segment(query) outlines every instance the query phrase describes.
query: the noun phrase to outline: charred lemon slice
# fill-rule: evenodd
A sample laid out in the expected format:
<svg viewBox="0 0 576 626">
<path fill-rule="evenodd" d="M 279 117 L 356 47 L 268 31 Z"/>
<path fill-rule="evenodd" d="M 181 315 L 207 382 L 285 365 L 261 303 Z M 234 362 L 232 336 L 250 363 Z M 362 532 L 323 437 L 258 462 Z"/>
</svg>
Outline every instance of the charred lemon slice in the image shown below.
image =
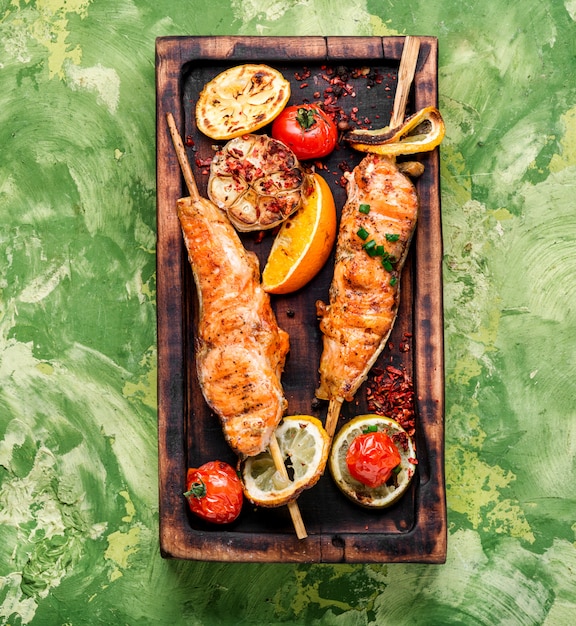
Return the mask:
<svg viewBox="0 0 576 626">
<path fill-rule="evenodd" d="M 218 207 L 224 210 L 237 230 L 245 232 L 272 228 L 285 220 L 300 207 L 312 175 L 307 175 L 292 151 L 281 142 L 266 135 L 247 134 L 230 140 L 212 159 L 208 184 L 208 196 Z"/>
<path fill-rule="evenodd" d="M 345 139 L 355 150 L 385 155 L 397 156 L 430 151 L 441 143 L 445 134 L 445 124 L 439 111 L 434 107 L 426 107 L 410 117 L 398 128 L 392 129 L 385 127 L 381 129 L 371 130 L 356 129 L 346 134 Z"/>
<path fill-rule="evenodd" d="M 387 417 L 374 414 L 357 416 L 341 428 L 335 437 L 333 442 L 329 460 L 329 468 L 336 485 L 344 495 L 354 502 L 366 508 L 385 508 L 396 502 L 408 489 L 416 469 L 416 454 L 413 442 L 404 429 L 395 421 Z M 391 440 L 399 454 L 399 461 L 388 479 L 384 483 L 374 486 L 367 485 L 368 480 L 362 482 L 353 476 L 348 465 L 348 452 L 356 438 L 365 436 L 369 433 L 383 433 Z M 367 458 L 367 464 L 377 465 L 379 461 Z M 369 457 L 370 450 L 360 451 Z M 356 470 L 359 465 L 356 460 Z"/>
<path fill-rule="evenodd" d="M 280 72 L 266 65 L 258 64 L 244 64 L 230 68 L 219 74 L 204 86 L 196 105 L 195 113 L 197 128 L 210 138 L 217 140 L 226 140 L 256 131 L 272 121 L 285 108 L 290 96 L 290 84 Z"/>
<path fill-rule="evenodd" d="M 245 459 L 240 466 L 241 477 L 243 482 L 245 496 L 254 504 L 264 507 L 278 507 L 295 500 L 302 491 L 311 487 L 316 483 L 324 471 L 329 451 L 329 438 L 320 421 L 312 416 L 297 415 L 285 417 L 275 432 L 277 441 L 288 471 L 289 479 L 287 480 L 278 472 L 271 454 L 267 451 Z"/>
</svg>

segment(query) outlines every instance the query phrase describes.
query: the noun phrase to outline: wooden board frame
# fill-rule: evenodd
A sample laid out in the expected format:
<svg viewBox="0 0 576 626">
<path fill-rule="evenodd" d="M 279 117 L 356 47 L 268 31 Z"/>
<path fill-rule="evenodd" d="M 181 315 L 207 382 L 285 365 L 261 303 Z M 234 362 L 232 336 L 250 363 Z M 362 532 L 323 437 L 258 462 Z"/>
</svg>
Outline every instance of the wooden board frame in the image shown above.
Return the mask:
<svg viewBox="0 0 576 626">
<path fill-rule="evenodd" d="M 184 138 L 194 133 L 192 93 L 195 67 L 204 73 L 246 62 L 260 62 L 281 68 L 334 65 L 358 66 L 377 63 L 398 68 L 405 37 L 160 37 L 156 42 L 157 145 L 157 235 L 158 397 L 160 545 L 162 557 L 209 561 L 331 563 L 413 562 L 442 563 L 446 560 L 447 531 L 444 474 L 444 360 L 442 284 L 442 240 L 438 149 L 420 156 L 426 171 L 416 184 L 421 206 L 416 236 L 402 278 L 402 305 L 390 343 L 399 342 L 403 336 L 412 336 L 410 353 L 402 356 L 415 384 L 419 468 L 411 490 L 395 508 L 383 512 L 365 511 L 345 501 L 333 486 L 327 471 L 317 486 L 301 495 L 299 503 L 309 536 L 302 541 L 296 538 L 285 508 L 255 512 L 248 504 L 239 521 L 230 527 L 208 527 L 192 519 L 183 496 L 186 468 L 204 461 L 202 454 L 226 454 L 216 417 L 207 422 L 208 411 L 196 386 L 193 359 L 194 291 L 174 202 L 186 193 L 165 120 L 166 112 L 172 112 Z M 420 37 L 420 54 L 407 115 L 426 106 L 437 106 L 437 39 L 432 37 Z M 288 373 L 289 413 L 305 412 L 325 416 L 326 405 L 310 403 L 309 411 Z M 298 341 L 302 326 L 299 316 L 276 303 L 279 323 Z M 326 301 L 330 274 L 329 267 L 316 281 L 313 292 Z M 366 410 L 362 399 L 343 408 L 342 419 Z M 343 202 L 343 190 L 330 181 L 338 204 Z M 198 147 L 190 145 L 189 156 L 194 165 Z M 309 325 L 306 341 L 318 335 Z M 315 345 L 309 354 L 316 356 L 319 348 Z M 393 364 L 395 355 L 383 356 Z M 386 126 L 387 119 L 373 125 Z M 205 179 L 198 187 L 205 191 Z M 298 354 L 292 367 L 298 367 Z"/>
</svg>

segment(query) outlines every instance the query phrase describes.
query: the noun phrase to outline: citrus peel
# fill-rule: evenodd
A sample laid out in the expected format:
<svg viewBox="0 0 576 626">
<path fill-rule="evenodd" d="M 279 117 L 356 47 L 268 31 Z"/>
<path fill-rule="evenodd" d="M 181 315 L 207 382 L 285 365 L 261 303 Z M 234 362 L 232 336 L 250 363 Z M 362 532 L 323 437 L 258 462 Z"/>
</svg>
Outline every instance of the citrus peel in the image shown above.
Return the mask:
<svg viewBox="0 0 576 626">
<path fill-rule="evenodd" d="M 359 151 L 391 156 L 398 156 L 423 152 L 431 151 L 441 143 L 445 134 L 445 125 L 442 117 L 438 109 L 434 107 L 426 107 L 409 117 L 397 128 L 386 127 L 372 130 L 355 129 L 347 133 L 345 139 L 351 147 Z"/>
</svg>

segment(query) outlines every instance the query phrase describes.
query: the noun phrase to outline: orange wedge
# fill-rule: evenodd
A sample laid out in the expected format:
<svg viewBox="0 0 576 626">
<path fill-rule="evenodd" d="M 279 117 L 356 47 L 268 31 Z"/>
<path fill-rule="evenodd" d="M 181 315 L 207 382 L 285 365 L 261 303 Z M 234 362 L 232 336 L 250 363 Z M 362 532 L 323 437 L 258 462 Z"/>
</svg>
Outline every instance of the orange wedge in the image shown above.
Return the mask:
<svg viewBox="0 0 576 626">
<path fill-rule="evenodd" d="M 304 286 L 317 274 L 327 261 L 335 242 L 337 229 L 337 217 L 333 195 L 326 181 L 316 172 L 312 177 L 311 192 L 303 198 L 303 206 L 283 223 L 275 239 L 262 275 L 262 287 L 266 292 L 274 294 L 285 294 L 293 292 Z"/>
</svg>

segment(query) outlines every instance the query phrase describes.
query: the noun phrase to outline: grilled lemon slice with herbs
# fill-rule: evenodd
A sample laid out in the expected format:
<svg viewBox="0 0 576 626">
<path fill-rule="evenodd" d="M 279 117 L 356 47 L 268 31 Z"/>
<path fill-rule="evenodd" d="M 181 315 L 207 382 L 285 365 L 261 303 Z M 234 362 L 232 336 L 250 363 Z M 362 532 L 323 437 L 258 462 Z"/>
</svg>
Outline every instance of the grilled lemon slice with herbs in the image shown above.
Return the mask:
<svg viewBox="0 0 576 626">
<path fill-rule="evenodd" d="M 329 459 L 329 468 L 336 485 L 344 495 L 357 504 L 366 508 L 383 509 L 395 503 L 407 490 L 415 473 L 417 464 L 415 447 L 413 441 L 399 424 L 390 418 L 374 414 L 359 415 L 344 425 L 334 438 Z M 396 449 L 391 451 L 384 446 L 382 450 L 376 450 L 370 438 L 381 435 Z M 390 455 L 395 458 L 381 481 L 375 471 L 386 470 Z M 358 438 L 368 438 L 361 443 Z"/>
</svg>

